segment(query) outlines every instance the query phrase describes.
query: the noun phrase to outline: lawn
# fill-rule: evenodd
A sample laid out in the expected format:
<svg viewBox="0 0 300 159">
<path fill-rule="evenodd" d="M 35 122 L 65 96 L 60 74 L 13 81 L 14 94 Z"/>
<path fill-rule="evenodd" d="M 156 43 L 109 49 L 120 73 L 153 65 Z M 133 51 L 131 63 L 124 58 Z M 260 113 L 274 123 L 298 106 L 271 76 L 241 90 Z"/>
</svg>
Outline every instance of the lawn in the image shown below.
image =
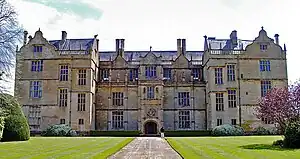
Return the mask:
<svg viewBox="0 0 300 159">
<path fill-rule="evenodd" d="M 279 136 L 243 136 L 241 137 L 171 137 L 166 139 L 172 147 L 177 151 L 185 158 L 190 159 L 194 158 L 205 159 L 300 159 L 300 150 L 283 149 L 276 147 L 272 146 L 272 142 L 279 139 L 283 138 Z"/>
<path fill-rule="evenodd" d="M 95 158 L 99 159 L 106 158 L 119 150 L 128 143 L 133 140 L 133 138 L 117 137 L 68 137 L 31 137 L 30 141 L 16 142 L 0 142 L 0 158 L 11 159 L 23 158 L 30 159 L 58 158 L 63 159 L 76 159 Z"/>
</svg>

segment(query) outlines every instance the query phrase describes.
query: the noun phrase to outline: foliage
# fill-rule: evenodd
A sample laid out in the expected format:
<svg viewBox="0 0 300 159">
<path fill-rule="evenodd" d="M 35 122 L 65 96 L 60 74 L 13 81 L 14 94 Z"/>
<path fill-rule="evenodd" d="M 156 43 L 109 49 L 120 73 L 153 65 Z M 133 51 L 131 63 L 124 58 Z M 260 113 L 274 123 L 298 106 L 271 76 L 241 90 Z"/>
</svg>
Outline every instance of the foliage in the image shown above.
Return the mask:
<svg viewBox="0 0 300 159">
<path fill-rule="evenodd" d="M 1 117 L 0 115 L 0 140 L 1 140 L 3 132 L 4 126 L 4 121 L 5 123 L 4 118 L 5 117 Z"/>
<path fill-rule="evenodd" d="M 284 133 L 284 147 L 289 148 L 300 148 L 300 121 L 293 121 L 288 124 Z"/>
<path fill-rule="evenodd" d="M 221 125 L 216 127 L 212 130 L 212 135 L 215 136 L 239 136 L 244 135 L 244 131 L 242 127 L 234 125 L 224 124 L 225 125 Z"/>
<path fill-rule="evenodd" d="M 0 93 L 0 107 L 4 112 L 6 115 L 23 115 L 23 113 L 21 107 L 17 101 L 12 95 L 4 93 Z"/>
<path fill-rule="evenodd" d="M 49 126 L 46 130 L 43 131 L 41 135 L 44 136 L 77 136 L 77 133 L 68 126 L 64 124 L 59 124 L 57 125 L 53 125 Z"/>
<path fill-rule="evenodd" d="M 255 108 L 256 112 L 256 115 L 259 119 L 268 118 L 266 119 L 275 123 L 280 133 L 283 134 L 285 128 L 289 122 L 300 117 L 299 115 L 300 109 L 300 83 L 298 82 L 293 85 L 290 85 L 289 88 L 274 88 L 269 91 L 266 95 L 266 96 L 261 98 L 259 101 L 259 106 Z"/>
<path fill-rule="evenodd" d="M 89 132 L 90 134 L 88 135 L 93 136 L 107 136 L 122 137 L 133 137 L 140 136 L 140 131 L 91 131 Z"/>
<path fill-rule="evenodd" d="M 245 132 L 246 131 L 252 131 L 253 130 L 251 126 L 251 124 L 254 122 L 251 120 L 247 120 L 243 122 L 242 125 L 241 125 Z"/>
<path fill-rule="evenodd" d="M 25 141 L 30 139 L 30 135 L 29 126 L 26 119 L 24 115 L 9 115 L 9 116 L 5 118 L 5 123 L 3 133 L 3 139 L 2 137 L 1 141 Z"/>
<path fill-rule="evenodd" d="M 257 135 L 270 135 L 273 133 L 271 131 L 261 126 L 258 127 L 254 129 L 254 134 Z"/>
<path fill-rule="evenodd" d="M 203 130 L 187 131 L 182 130 L 180 131 L 165 131 L 165 136 L 168 137 L 191 137 L 195 136 L 193 137 L 200 136 L 211 136 L 211 131 L 209 130 Z"/>
<path fill-rule="evenodd" d="M 284 141 L 280 139 L 281 140 L 278 140 L 274 141 L 272 145 L 274 146 L 278 146 L 283 147 L 284 145 Z"/>
</svg>

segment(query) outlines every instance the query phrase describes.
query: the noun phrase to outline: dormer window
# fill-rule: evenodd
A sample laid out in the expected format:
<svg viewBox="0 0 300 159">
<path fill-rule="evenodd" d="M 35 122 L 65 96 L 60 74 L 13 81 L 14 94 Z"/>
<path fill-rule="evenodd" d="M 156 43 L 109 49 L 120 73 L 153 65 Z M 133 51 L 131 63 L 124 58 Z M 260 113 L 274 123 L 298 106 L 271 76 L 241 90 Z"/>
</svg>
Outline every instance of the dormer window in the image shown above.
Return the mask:
<svg viewBox="0 0 300 159">
<path fill-rule="evenodd" d="M 266 51 L 267 49 L 267 44 L 260 44 L 260 50 L 262 51 Z"/>
<path fill-rule="evenodd" d="M 34 46 L 33 52 L 42 52 L 42 46 Z"/>
</svg>

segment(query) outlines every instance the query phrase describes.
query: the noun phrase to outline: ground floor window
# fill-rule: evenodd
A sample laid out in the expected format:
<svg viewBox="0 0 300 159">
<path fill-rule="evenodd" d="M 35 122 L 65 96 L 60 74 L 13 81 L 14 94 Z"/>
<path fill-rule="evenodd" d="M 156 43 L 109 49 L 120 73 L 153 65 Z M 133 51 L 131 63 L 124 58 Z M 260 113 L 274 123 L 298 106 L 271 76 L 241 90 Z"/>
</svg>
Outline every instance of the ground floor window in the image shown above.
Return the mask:
<svg viewBox="0 0 300 159">
<path fill-rule="evenodd" d="M 217 119 L 217 126 L 219 126 L 223 124 L 222 119 Z"/>
<path fill-rule="evenodd" d="M 237 120 L 235 119 L 231 119 L 231 125 L 237 125 Z"/>
<path fill-rule="evenodd" d="M 113 111 L 112 114 L 112 129 L 123 129 L 124 127 L 123 121 L 124 119 L 123 115 L 123 111 Z"/>
<path fill-rule="evenodd" d="M 190 122 L 191 124 L 190 115 L 190 111 L 184 110 L 183 111 L 179 111 L 179 129 L 187 129 L 191 128 Z"/>
<path fill-rule="evenodd" d="M 41 107 L 39 106 L 29 106 L 28 119 L 28 121 L 30 128 L 31 131 L 36 131 L 40 130 L 41 118 Z"/>
</svg>

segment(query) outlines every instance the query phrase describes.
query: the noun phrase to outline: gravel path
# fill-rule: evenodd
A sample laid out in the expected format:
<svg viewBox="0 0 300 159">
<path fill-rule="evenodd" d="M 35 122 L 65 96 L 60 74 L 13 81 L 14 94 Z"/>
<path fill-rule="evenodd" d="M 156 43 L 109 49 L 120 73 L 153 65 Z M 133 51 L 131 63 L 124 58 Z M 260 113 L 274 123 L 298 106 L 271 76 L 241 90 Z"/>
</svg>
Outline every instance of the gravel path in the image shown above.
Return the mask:
<svg viewBox="0 0 300 159">
<path fill-rule="evenodd" d="M 175 151 L 174 151 L 168 143 L 163 139 L 159 137 L 137 137 L 130 143 L 126 146 L 121 149 L 121 150 L 109 158 L 110 159 L 181 159 L 180 155 Z"/>
</svg>

